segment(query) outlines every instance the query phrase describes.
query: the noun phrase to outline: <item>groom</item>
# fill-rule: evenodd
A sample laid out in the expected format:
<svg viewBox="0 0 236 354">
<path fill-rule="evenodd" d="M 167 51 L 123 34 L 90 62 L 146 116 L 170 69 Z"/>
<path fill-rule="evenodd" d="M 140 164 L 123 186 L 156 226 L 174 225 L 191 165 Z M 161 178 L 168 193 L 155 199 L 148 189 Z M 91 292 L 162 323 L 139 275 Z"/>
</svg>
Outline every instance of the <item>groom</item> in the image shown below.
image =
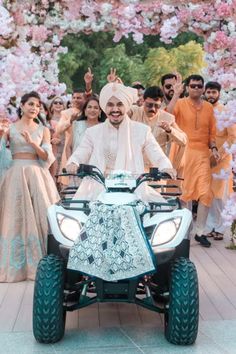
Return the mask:
<svg viewBox="0 0 236 354">
<path fill-rule="evenodd" d="M 162 171 L 167 172 L 174 177 L 175 173 L 169 160 L 166 156 L 153 136 L 149 127 L 141 123 L 130 120 L 127 114 L 133 104 L 137 99 L 137 90 L 118 83 L 109 83 L 102 88 L 100 95 L 100 105 L 103 111 L 106 113 L 107 119 L 104 123 L 100 124 L 86 130 L 84 137 L 76 150 L 68 160 L 67 167 L 68 172 L 75 173 L 80 163 L 94 165 L 100 169 L 103 173 L 109 173 L 115 170 L 126 170 L 138 175 L 144 172 L 144 155 L 148 158 L 152 166 L 158 167 Z M 87 199 L 95 199 L 98 194 L 101 190 L 101 187 L 94 190 L 94 183 L 83 180 L 76 194 L 76 198 L 84 196 Z M 154 201 L 152 194 L 158 195 L 153 191 L 149 191 L 147 200 Z"/>
</svg>

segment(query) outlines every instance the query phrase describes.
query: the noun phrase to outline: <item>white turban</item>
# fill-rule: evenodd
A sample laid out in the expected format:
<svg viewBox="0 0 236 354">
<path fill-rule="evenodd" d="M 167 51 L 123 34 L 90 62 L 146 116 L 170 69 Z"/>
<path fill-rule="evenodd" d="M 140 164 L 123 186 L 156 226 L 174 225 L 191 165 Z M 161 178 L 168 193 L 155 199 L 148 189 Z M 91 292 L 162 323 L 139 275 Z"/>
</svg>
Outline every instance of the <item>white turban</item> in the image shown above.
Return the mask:
<svg viewBox="0 0 236 354">
<path fill-rule="evenodd" d="M 137 89 L 131 88 L 132 87 L 127 87 L 122 84 L 118 83 L 107 83 L 102 89 L 100 93 L 99 100 L 100 105 L 103 111 L 105 112 L 105 110 L 107 103 L 110 99 L 112 97 L 119 99 L 124 105 L 127 113 L 129 111 L 133 103 L 134 103 L 138 100 Z"/>
</svg>

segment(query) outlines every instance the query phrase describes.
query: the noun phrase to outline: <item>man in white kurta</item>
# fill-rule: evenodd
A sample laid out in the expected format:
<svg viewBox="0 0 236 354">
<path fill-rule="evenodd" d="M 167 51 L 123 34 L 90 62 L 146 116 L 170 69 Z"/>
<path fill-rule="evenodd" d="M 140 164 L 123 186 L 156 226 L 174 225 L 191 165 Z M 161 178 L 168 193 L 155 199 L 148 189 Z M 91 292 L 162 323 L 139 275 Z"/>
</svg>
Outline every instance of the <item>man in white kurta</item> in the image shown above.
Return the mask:
<svg viewBox="0 0 236 354">
<path fill-rule="evenodd" d="M 103 173 L 108 173 L 115 170 L 124 170 L 132 172 L 132 174 L 139 175 L 144 172 L 144 155 L 146 155 L 153 166 L 158 167 L 161 171 L 165 171 L 169 173 L 174 177 L 175 173 L 170 162 L 155 139 L 150 128 L 146 125 L 130 120 L 127 113 L 136 98 L 136 90 L 117 83 L 109 83 L 102 88 L 100 95 L 100 106 L 106 114 L 107 120 L 103 123 L 94 127 L 87 129 L 81 143 L 68 161 L 66 169 L 70 172 L 75 172 L 81 163 L 94 165 L 100 169 Z M 90 179 L 84 179 L 79 188 L 76 194 L 76 198 L 84 198 L 90 200 L 95 199 L 103 187 Z M 146 185 L 141 185 L 136 191 L 142 199 L 148 201 L 155 201 L 160 200 L 159 194 Z"/>
</svg>

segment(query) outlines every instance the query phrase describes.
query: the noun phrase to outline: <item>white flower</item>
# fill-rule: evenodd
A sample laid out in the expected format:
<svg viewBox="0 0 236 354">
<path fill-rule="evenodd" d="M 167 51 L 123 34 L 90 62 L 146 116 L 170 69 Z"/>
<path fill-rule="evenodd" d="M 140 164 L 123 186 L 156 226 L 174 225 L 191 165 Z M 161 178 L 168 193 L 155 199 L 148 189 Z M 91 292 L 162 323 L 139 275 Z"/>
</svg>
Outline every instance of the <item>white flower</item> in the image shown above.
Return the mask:
<svg viewBox="0 0 236 354">
<path fill-rule="evenodd" d="M 175 12 L 175 7 L 170 5 L 163 4 L 161 8 L 163 13 L 168 15 L 169 14 Z"/>
<path fill-rule="evenodd" d="M 132 35 L 134 40 L 137 44 L 139 44 L 143 43 L 143 34 L 138 32 L 134 32 L 136 33 L 132 33 L 134 34 Z"/>
<path fill-rule="evenodd" d="M 100 11 L 103 16 L 108 16 L 110 13 L 113 7 L 111 4 L 107 3 L 103 3 L 101 6 Z"/>
<path fill-rule="evenodd" d="M 215 39 L 216 35 L 215 31 L 214 33 L 213 31 L 210 36 L 207 40 L 208 43 L 213 43 Z"/>
<path fill-rule="evenodd" d="M 59 45 L 60 43 L 60 41 L 57 34 L 54 34 L 52 38 L 52 41 L 54 45 Z"/>
<path fill-rule="evenodd" d="M 228 23 L 228 28 L 231 33 L 235 32 L 235 23 L 231 21 L 229 22 Z"/>
<path fill-rule="evenodd" d="M 178 34 L 179 29 L 181 28 L 181 24 L 176 16 L 174 16 L 169 19 L 165 20 L 165 21 L 162 26 L 160 32 L 161 37 L 160 40 L 166 43 L 170 43 L 172 38 L 175 38 Z"/>
<path fill-rule="evenodd" d="M 213 175 L 212 173 L 213 178 L 221 180 L 229 180 L 229 179 L 231 175 L 231 169 L 225 170 L 223 169 L 222 168 L 218 174 L 213 173 Z"/>
<path fill-rule="evenodd" d="M 136 13 L 134 6 L 130 5 L 124 8 L 124 16 L 128 19 L 133 19 L 131 18 L 135 17 Z"/>
<path fill-rule="evenodd" d="M 9 12 L 4 7 L 0 5 L 0 36 L 7 36 L 12 33 L 13 29 L 12 28 L 13 21 L 11 17 L 10 16 Z"/>
</svg>

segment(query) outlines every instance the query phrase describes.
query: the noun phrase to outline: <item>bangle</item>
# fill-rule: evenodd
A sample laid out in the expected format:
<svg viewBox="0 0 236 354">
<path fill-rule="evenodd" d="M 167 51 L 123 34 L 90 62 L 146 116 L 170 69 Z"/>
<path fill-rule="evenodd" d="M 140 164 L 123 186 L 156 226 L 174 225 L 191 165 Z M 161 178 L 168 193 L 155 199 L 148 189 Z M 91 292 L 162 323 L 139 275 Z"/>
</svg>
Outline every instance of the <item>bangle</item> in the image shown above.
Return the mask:
<svg viewBox="0 0 236 354">
<path fill-rule="evenodd" d="M 219 149 L 215 146 L 214 146 L 210 148 L 211 150 L 216 149 L 217 152 L 218 150 Z"/>
</svg>

